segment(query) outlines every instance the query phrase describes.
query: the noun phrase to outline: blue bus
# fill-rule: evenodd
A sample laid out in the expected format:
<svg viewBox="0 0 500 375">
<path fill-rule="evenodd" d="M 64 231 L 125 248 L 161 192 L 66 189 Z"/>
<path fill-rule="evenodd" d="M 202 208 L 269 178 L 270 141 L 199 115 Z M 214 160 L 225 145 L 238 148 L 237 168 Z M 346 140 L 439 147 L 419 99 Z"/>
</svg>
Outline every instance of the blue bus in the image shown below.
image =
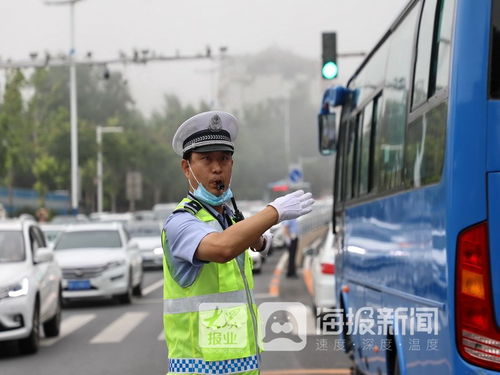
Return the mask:
<svg viewBox="0 0 500 375">
<path fill-rule="evenodd" d="M 500 0 L 411 0 L 352 76 L 345 87 L 332 87 L 325 93 L 319 118 L 319 143 L 322 154 L 336 153 L 335 166 L 333 222 L 336 254 L 336 297 L 339 302 L 344 348 L 354 361 L 356 372 L 366 374 L 493 374 L 500 370 Z"/>
</svg>

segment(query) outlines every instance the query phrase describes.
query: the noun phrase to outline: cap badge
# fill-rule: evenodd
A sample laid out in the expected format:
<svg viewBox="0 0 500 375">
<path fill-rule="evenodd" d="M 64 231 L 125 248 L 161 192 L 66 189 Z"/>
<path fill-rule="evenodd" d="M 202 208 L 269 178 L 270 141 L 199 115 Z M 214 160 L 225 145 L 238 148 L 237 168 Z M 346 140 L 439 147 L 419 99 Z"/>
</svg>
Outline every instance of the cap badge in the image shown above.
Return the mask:
<svg viewBox="0 0 500 375">
<path fill-rule="evenodd" d="M 217 131 L 221 129 L 222 127 L 222 121 L 219 115 L 217 114 L 216 114 L 211 117 L 208 129 L 212 131 Z"/>
</svg>

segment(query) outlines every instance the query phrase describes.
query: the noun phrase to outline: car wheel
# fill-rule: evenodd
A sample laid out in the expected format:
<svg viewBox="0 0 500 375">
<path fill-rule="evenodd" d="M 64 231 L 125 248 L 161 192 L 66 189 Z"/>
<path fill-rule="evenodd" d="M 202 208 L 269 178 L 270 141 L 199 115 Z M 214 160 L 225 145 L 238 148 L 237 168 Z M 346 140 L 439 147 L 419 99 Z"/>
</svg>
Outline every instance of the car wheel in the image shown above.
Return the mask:
<svg viewBox="0 0 500 375">
<path fill-rule="evenodd" d="M 61 294 L 59 292 L 59 296 L 57 300 L 57 306 L 55 315 L 49 320 L 45 323 L 43 325 L 44 332 L 46 337 L 55 337 L 59 335 L 60 331 L 61 320 L 62 298 Z"/>
<path fill-rule="evenodd" d="M 34 307 L 32 323 L 32 328 L 30 333 L 28 337 L 23 339 L 19 340 L 19 348 L 22 354 L 32 354 L 37 352 L 39 348 L 40 336 L 40 325 L 39 304 L 37 300 Z"/>
<path fill-rule="evenodd" d="M 143 274 L 141 271 L 141 277 L 139 283 L 133 289 L 133 295 L 139 297 L 143 296 L 142 295 L 142 290 L 143 278 Z"/>
<path fill-rule="evenodd" d="M 133 288 L 132 285 L 132 276 L 130 271 L 129 274 L 127 290 L 124 294 L 118 295 L 118 297 L 117 298 L 120 303 L 125 304 L 130 304 L 132 301 Z"/>
</svg>

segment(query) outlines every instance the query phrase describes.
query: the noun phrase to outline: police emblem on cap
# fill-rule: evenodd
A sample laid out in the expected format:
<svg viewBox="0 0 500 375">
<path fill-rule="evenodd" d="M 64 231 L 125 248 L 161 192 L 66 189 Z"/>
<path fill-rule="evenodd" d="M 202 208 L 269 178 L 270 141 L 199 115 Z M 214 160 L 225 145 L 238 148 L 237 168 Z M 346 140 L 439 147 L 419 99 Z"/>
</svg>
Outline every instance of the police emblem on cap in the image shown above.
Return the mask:
<svg viewBox="0 0 500 375">
<path fill-rule="evenodd" d="M 210 120 L 208 129 L 212 131 L 217 131 L 221 129 L 222 127 L 222 121 L 219 115 L 217 114 L 216 114 L 212 116 Z"/>
</svg>

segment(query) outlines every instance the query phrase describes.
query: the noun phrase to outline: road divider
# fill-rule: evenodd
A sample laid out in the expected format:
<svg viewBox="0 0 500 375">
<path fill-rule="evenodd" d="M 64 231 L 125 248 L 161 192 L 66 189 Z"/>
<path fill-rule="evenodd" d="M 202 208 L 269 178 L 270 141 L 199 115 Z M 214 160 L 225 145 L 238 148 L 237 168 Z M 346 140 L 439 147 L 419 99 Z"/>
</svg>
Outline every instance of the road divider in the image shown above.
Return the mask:
<svg viewBox="0 0 500 375">
<path fill-rule="evenodd" d="M 279 296 L 279 292 L 281 275 L 283 272 L 284 267 L 288 259 L 288 252 L 284 252 L 286 253 L 283 253 L 279 260 L 275 269 L 273 272 L 273 276 L 270 283 L 269 290 L 269 294 L 271 297 L 275 297 Z"/>
</svg>

